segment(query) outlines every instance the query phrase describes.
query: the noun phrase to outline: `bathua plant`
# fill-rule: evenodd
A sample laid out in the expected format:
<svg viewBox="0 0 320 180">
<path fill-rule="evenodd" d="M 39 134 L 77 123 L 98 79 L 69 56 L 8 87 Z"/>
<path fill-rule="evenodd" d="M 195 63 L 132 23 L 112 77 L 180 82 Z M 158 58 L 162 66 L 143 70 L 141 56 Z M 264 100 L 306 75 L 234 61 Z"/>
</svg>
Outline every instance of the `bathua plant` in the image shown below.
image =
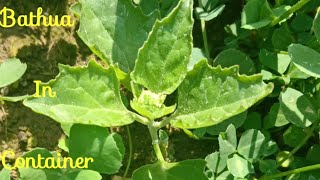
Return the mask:
<svg viewBox="0 0 320 180">
<path fill-rule="evenodd" d="M 182 0 L 166 6 L 171 8 L 152 8 L 148 6 L 142 10 L 134 5 L 128 0 L 113 0 L 107 3 L 103 0 L 81 0 L 71 8 L 80 18 L 79 36 L 87 45 L 103 62 L 109 64 L 106 68 L 92 59 L 85 67 L 72 67 L 65 65 L 59 65 L 60 74 L 56 78 L 40 86 L 49 86 L 56 92 L 57 97 L 29 97 L 22 103 L 34 111 L 48 116 L 60 123 L 65 133 L 69 137 L 65 146 L 61 145 L 69 154 L 71 158 L 84 157 L 93 157 L 95 161 L 89 165 L 89 169 L 76 171 L 70 169 L 62 170 L 38 169 L 19 169 L 20 175 L 26 179 L 36 174 L 43 179 L 51 179 L 45 175 L 49 173 L 56 178 L 64 172 L 64 177 L 71 177 L 74 173 L 80 175 L 77 179 L 88 177 L 92 179 L 101 179 L 99 175 L 90 176 L 94 171 L 105 174 L 115 174 L 121 166 L 125 151 L 121 137 L 115 133 L 109 133 L 107 127 L 122 126 L 138 121 L 148 127 L 152 141 L 152 145 L 158 160 L 156 163 L 143 166 L 135 171 L 132 176 L 133 180 L 150 179 L 192 179 L 208 179 L 204 172 L 206 161 L 202 159 L 191 159 L 179 162 L 170 163 L 166 161 L 161 152 L 159 144 L 159 130 L 169 124 L 174 127 L 186 130 L 218 125 L 231 117 L 242 113 L 272 92 L 273 84 L 264 84 L 261 73 L 249 76 L 239 74 L 239 66 L 233 66 L 225 69 L 220 66 L 212 67 L 205 58 L 191 63 L 190 58 L 193 46 L 192 32 L 193 24 L 193 0 Z M 251 158 L 244 159 L 235 154 L 231 161 L 243 160 L 247 164 Z M 55 156 L 48 152 L 43 152 L 50 156 Z"/>
</svg>

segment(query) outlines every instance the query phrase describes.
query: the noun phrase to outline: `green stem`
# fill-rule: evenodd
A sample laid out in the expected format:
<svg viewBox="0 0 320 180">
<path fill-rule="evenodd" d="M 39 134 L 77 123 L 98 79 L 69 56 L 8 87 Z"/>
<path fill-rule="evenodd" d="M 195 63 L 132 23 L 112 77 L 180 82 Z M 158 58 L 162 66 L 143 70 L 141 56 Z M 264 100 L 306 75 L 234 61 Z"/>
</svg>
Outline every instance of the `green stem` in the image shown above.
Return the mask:
<svg viewBox="0 0 320 180">
<path fill-rule="evenodd" d="M 294 154 L 306 143 L 308 139 L 312 136 L 313 132 L 318 125 L 318 121 L 316 121 L 309 130 L 307 134 L 301 142 L 288 154 L 289 155 L 285 157 L 278 163 L 278 167 Z"/>
<path fill-rule="evenodd" d="M 128 125 L 127 124 L 126 129 L 128 134 L 129 148 L 129 155 L 126 169 L 122 179 L 125 180 L 125 179 L 127 175 L 131 164 L 132 156 L 132 148 L 133 150 L 132 145 L 132 139 L 130 129 Z"/>
<path fill-rule="evenodd" d="M 204 20 L 200 19 L 201 27 L 201 28 L 203 39 L 205 54 L 206 57 L 209 58 L 210 58 L 210 54 L 208 45 L 207 34 L 206 29 L 206 25 Z M 200 0 L 198 1 L 199 5 L 200 6 L 201 6 L 201 2 Z"/>
<path fill-rule="evenodd" d="M 154 122 L 154 126 L 158 128 L 159 129 L 165 126 L 170 123 L 171 119 L 172 118 L 164 118 L 162 121 L 158 122 Z"/>
<path fill-rule="evenodd" d="M 313 170 L 320 169 L 320 164 L 316 164 L 316 165 L 307 166 L 300 168 L 295 169 L 288 171 L 275 174 L 274 175 L 264 176 L 258 179 L 261 180 L 272 180 L 272 179 L 281 177 L 286 176 L 293 174 L 296 174 L 304 172 Z"/>
<path fill-rule="evenodd" d="M 276 25 L 283 20 L 289 17 L 290 15 L 298 10 L 306 4 L 312 0 L 300 0 L 300 1 L 290 8 L 290 9 L 280 16 L 276 18 L 272 21 L 270 25 L 272 26 L 272 27 Z"/>
<path fill-rule="evenodd" d="M 210 54 L 208 45 L 207 34 L 205 26 L 205 21 L 201 19 L 200 22 L 201 20 L 201 27 L 203 39 L 204 46 L 205 52 L 206 57 L 209 58 L 210 58 Z"/>
<path fill-rule="evenodd" d="M 157 157 L 159 161 L 164 162 L 165 162 L 165 161 L 162 154 L 159 144 L 158 132 L 159 128 L 153 124 L 149 125 L 148 128 L 152 139 L 152 143 L 156 156 Z"/>
</svg>

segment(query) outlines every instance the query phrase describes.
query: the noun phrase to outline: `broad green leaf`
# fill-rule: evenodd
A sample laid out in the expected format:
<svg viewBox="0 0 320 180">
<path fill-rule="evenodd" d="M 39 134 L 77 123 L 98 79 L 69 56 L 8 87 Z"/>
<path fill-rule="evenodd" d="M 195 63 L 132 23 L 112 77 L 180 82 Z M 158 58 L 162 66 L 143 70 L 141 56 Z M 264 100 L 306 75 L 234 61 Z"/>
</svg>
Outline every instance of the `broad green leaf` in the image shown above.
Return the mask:
<svg viewBox="0 0 320 180">
<path fill-rule="evenodd" d="M 122 165 L 122 161 L 124 156 L 125 150 L 124 145 L 120 136 L 114 133 L 110 134 L 107 128 L 100 127 L 96 126 L 75 124 L 71 127 L 69 142 L 69 150 L 70 156 L 74 159 L 81 157 L 89 157 L 95 160 L 89 164 L 89 170 L 93 170 L 105 174 L 112 174 L 117 173 L 119 169 Z"/>
<path fill-rule="evenodd" d="M 59 65 L 60 73 L 56 78 L 57 79 L 51 81 L 47 84 L 43 84 L 39 87 L 46 86 L 50 86 L 56 93 L 56 97 L 52 98 L 48 96 L 39 98 L 32 97 L 25 100 L 24 105 L 41 114 L 46 115 L 63 124 L 72 124 L 76 123 L 94 125 L 106 127 L 113 126 L 119 126 L 129 124 L 135 120 L 131 116 L 132 113 L 127 110 L 124 106 L 121 99 L 119 89 L 119 83 L 115 72 L 112 66 L 106 69 L 99 65 L 94 61 L 90 61 L 87 67 L 74 67 L 74 68 L 64 65 Z"/>
<path fill-rule="evenodd" d="M 232 156 L 234 157 L 228 159 L 227 161 L 227 165 L 228 169 L 233 176 L 243 178 L 254 171 L 253 168 L 252 164 L 250 162 L 236 154 Z"/>
<path fill-rule="evenodd" d="M 230 124 L 227 129 L 226 132 L 220 133 L 219 137 L 218 138 L 219 144 L 220 156 L 222 156 L 226 157 L 235 152 L 236 150 L 237 145 L 237 141 L 236 130 L 233 124 Z"/>
<path fill-rule="evenodd" d="M 80 37 L 95 54 L 105 61 L 111 64 L 118 63 L 121 70 L 127 73 L 132 71 L 135 65 L 135 61 L 137 57 L 137 53 L 139 49 L 143 44 L 152 28 L 155 20 L 158 16 L 158 12 L 154 12 L 148 16 L 144 15 L 140 8 L 134 6 L 130 0 L 111 0 L 106 3 L 105 0 L 80 0 L 81 5 L 80 26 L 78 32 Z"/>
<path fill-rule="evenodd" d="M 319 16 L 320 12 L 320 9 L 318 9 L 317 13 L 313 21 L 313 28 L 315 35 L 316 36 L 319 43 L 320 43 L 320 14 Z"/>
<path fill-rule="evenodd" d="M 279 53 L 280 54 L 273 53 L 268 51 L 264 49 L 262 49 L 259 54 L 259 59 L 262 64 L 276 71 L 281 74 L 283 74 L 287 69 L 291 61 L 290 57 L 288 55 Z"/>
<path fill-rule="evenodd" d="M 210 67 L 206 61 L 202 60 L 196 65 L 192 71 L 189 71 L 185 79 L 178 89 L 178 107 L 172 118 L 171 122 L 175 127 L 184 128 L 197 128 L 211 126 L 219 123 L 233 116 L 245 111 L 255 103 L 270 94 L 273 88 L 272 84 L 265 85 L 262 81 L 262 75 L 255 75 L 251 76 L 241 75 L 238 74 L 238 67 L 234 66 L 229 68 L 222 69 L 220 66 L 216 67 Z"/>
<path fill-rule="evenodd" d="M 4 63 L 0 64 L 0 88 L 11 84 L 18 80 L 25 72 L 27 67 L 27 65 L 23 63 L 21 63 L 19 59 L 12 58 L 5 61 Z"/>
<path fill-rule="evenodd" d="M 285 92 L 281 93 L 280 100 L 280 108 L 287 120 L 299 127 L 300 127 L 304 128 L 309 126 L 313 123 L 312 122 L 316 121 L 318 117 L 317 116 L 316 111 L 308 98 L 300 92 L 294 89 L 290 88 L 288 88 Z"/>
<path fill-rule="evenodd" d="M 286 116 L 285 116 L 280 108 L 280 104 L 278 103 L 274 103 L 276 104 L 273 104 L 270 110 L 267 115 L 264 119 L 264 128 L 266 129 L 276 127 L 280 127 L 285 125 L 289 123 L 289 122 L 286 118 Z"/>
<path fill-rule="evenodd" d="M 205 159 L 207 168 L 216 174 L 221 172 L 226 168 L 227 164 L 227 157 L 225 156 L 220 156 L 220 154 L 219 152 L 215 152 L 213 153 L 208 155 Z"/>
<path fill-rule="evenodd" d="M 227 128 L 230 124 L 232 124 L 236 127 L 234 128 L 239 128 L 245 121 L 247 117 L 247 111 L 244 112 L 239 114 L 231 117 L 217 124 L 206 128 L 206 132 L 210 134 L 211 135 L 219 135 L 221 132 L 225 132 Z"/>
<path fill-rule="evenodd" d="M 100 180 L 102 179 L 101 175 L 97 172 L 91 170 L 81 169 L 53 169 L 55 168 L 47 169 L 48 168 L 43 169 L 37 168 L 38 169 L 30 168 L 20 168 L 19 171 L 21 180 L 33 180 L 37 179 L 46 180 Z M 52 159 L 53 160 L 48 160 L 48 165 L 54 165 L 58 163 L 57 158 L 60 158 L 53 154 L 48 151 L 48 150 L 40 148 L 33 149 L 35 150 L 30 151 L 23 155 L 24 158 L 31 157 L 35 159 L 36 159 L 36 163 L 34 164 L 40 164 L 44 166 L 45 161 L 43 158 L 41 162 L 38 162 L 38 156 L 41 155 L 41 157 L 48 159 Z M 33 161 L 29 161 L 31 168 L 32 162 Z M 62 160 L 60 160 L 62 165 L 63 164 Z"/>
<path fill-rule="evenodd" d="M 0 180 L 9 180 L 12 178 L 10 176 L 11 170 L 4 168 L 0 171 Z"/>
<path fill-rule="evenodd" d="M 156 22 L 146 42 L 140 50 L 138 56 L 134 70 L 131 75 L 133 81 L 142 85 L 149 89 L 151 91 L 155 93 L 171 94 L 180 85 L 187 73 L 187 69 L 192 49 L 192 28 L 193 24 L 192 11 L 192 0 L 182 0 L 175 9 L 171 12 L 169 16 L 161 20 Z"/>
<path fill-rule="evenodd" d="M 21 101 L 27 98 L 28 96 L 29 98 L 29 95 L 26 95 L 22 96 L 12 97 L 8 97 L 4 96 L 6 97 L 0 96 L 0 102 L 2 100 L 12 102 L 16 102 Z"/>
<path fill-rule="evenodd" d="M 214 59 L 213 64 L 215 66 L 219 65 L 223 67 L 223 68 L 232 66 L 237 65 L 239 66 L 239 70 L 240 74 L 244 74 L 251 75 L 255 73 L 255 67 L 253 62 L 250 58 L 249 56 L 248 56 L 244 53 L 238 50 L 234 49 L 228 49 L 223 51 Z"/>
<path fill-rule="evenodd" d="M 267 0 L 249 0 L 243 9 L 242 15 L 241 18 L 242 28 L 249 29 L 258 29 L 262 27 L 266 26 L 271 22 L 274 15 L 273 16 L 273 12 L 270 7 Z"/>
<path fill-rule="evenodd" d="M 298 68 L 305 73 L 311 76 L 315 77 L 320 78 L 320 54 L 314 50 L 306 46 L 305 46 L 298 44 L 293 44 L 289 46 L 288 51 L 289 54 L 292 60 L 292 61 L 296 66 Z"/>
<path fill-rule="evenodd" d="M 272 44 L 274 48 L 278 50 L 287 51 L 288 46 L 292 43 L 294 42 L 294 38 L 291 34 L 290 30 L 289 29 L 286 25 L 282 25 L 282 26 L 274 31 L 272 35 Z"/>
<path fill-rule="evenodd" d="M 283 135 L 283 139 L 285 144 L 291 147 L 295 147 L 305 138 L 306 134 L 303 130 L 302 128 L 299 128 L 293 125 L 292 125 L 285 131 Z"/>
<path fill-rule="evenodd" d="M 251 162 L 255 161 L 262 153 L 265 137 L 261 132 L 255 129 L 250 129 L 243 133 L 239 141 L 238 147 L 237 149 L 239 154 L 240 154 L 245 157 L 245 158 Z"/>
<path fill-rule="evenodd" d="M 131 107 L 143 116 L 153 120 L 159 118 L 160 118 L 171 113 L 175 110 L 176 106 L 177 105 L 170 106 L 168 107 L 164 105 L 164 102 L 166 98 L 166 95 L 153 93 L 151 91 L 147 90 L 143 90 L 139 97 L 134 97 L 134 98 L 130 103 Z"/>
<path fill-rule="evenodd" d="M 158 162 L 154 164 L 145 165 L 134 171 L 132 178 L 132 180 L 182 180 L 180 179 L 187 180 L 206 180 L 207 178 L 204 173 L 205 164 L 205 160 L 187 160 L 175 163 Z"/>
</svg>

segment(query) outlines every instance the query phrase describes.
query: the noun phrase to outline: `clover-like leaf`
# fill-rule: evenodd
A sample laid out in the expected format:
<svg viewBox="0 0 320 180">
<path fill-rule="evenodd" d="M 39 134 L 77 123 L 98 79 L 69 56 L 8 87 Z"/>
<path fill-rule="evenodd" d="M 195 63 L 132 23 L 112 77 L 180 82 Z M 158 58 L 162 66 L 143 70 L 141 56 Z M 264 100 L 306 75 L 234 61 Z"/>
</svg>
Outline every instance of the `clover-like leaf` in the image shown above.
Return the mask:
<svg viewBox="0 0 320 180">
<path fill-rule="evenodd" d="M 285 92 L 281 93 L 280 100 L 280 108 L 286 119 L 295 125 L 304 128 L 310 126 L 313 122 L 317 120 L 317 114 L 315 109 L 309 99 L 299 91 L 291 88 L 288 88 Z"/>
<path fill-rule="evenodd" d="M 119 83 L 114 69 L 111 65 L 107 70 L 100 65 L 99 65 L 94 61 L 90 61 L 88 67 L 74 67 L 74 68 L 64 65 L 59 65 L 60 73 L 56 78 L 57 79 L 51 81 L 47 84 L 40 85 L 40 89 L 44 86 L 50 86 L 56 93 L 56 97 L 42 97 L 38 98 L 34 97 L 29 98 L 24 101 L 24 105 L 39 113 L 46 115 L 61 123 L 68 124 L 78 123 L 83 124 L 96 125 L 105 127 L 114 126 L 119 126 L 132 123 L 134 120 L 131 116 L 132 113 L 127 110 L 123 104 L 120 96 L 119 87 Z"/>
<path fill-rule="evenodd" d="M 160 15 L 156 11 L 147 16 L 143 13 L 139 7 L 135 7 L 132 3 L 132 1 L 126 0 L 110 0 L 107 4 L 105 0 L 80 0 L 81 5 L 80 22 L 78 33 L 80 37 L 94 53 L 98 55 L 100 58 L 109 63 L 118 63 L 121 70 L 127 73 L 133 70 L 137 56 L 138 49 L 142 46 L 153 26 L 155 19 Z"/>
<path fill-rule="evenodd" d="M 319 58 L 320 60 L 320 54 L 316 51 L 306 46 L 304 46 L 300 44 L 293 44 L 289 46 L 288 51 L 289 54 L 292 60 L 292 61 L 296 66 L 298 68 L 305 73 L 311 76 L 315 77 L 320 78 L 320 63 Z"/>
<path fill-rule="evenodd" d="M 27 65 L 23 63 L 21 63 L 19 59 L 12 58 L 5 61 L 4 63 L 0 64 L 0 88 L 11 84 L 18 80 L 25 72 L 27 67 Z"/>
<path fill-rule="evenodd" d="M 138 56 L 134 70 L 131 75 L 133 81 L 142 85 L 149 89 L 151 91 L 155 93 L 171 94 L 180 85 L 187 73 L 187 66 L 189 62 L 192 49 L 192 29 L 193 25 L 192 10 L 192 0 L 182 0 L 168 16 L 160 21 L 157 20 L 146 42 L 140 50 Z"/>
<path fill-rule="evenodd" d="M 319 144 L 315 144 L 311 146 L 307 153 L 306 158 L 309 161 L 316 163 L 320 163 L 320 155 L 319 157 L 320 151 L 320 146 Z"/>
<path fill-rule="evenodd" d="M 283 25 L 282 26 L 274 31 L 272 37 L 272 44 L 275 49 L 280 50 L 286 51 L 289 45 L 293 42 L 294 42 L 294 38 L 291 34 L 291 32 L 287 26 Z"/>
<path fill-rule="evenodd" d="M 253 166 L 250 162 L 236 154 L 232 156 L 234 157 L 228 159 L 227 161 L 227 165 L 228 169 L 233 176 L 243 178 L 250 173 L 252 173 L 254 171 Z"/>
<path fill-rule="evenodd" d="M 102 179 L 101 175 L 97 172 L 91 170 L 83 169 L 72 169 L 68 168 L 64 169 L 47 168 L 43 169 L 39 168 L 36 169 L 32 168 L 28 168 L 24 167 L 19 169 L 20 179 L 23 180 L 31 180 L 35 179 L 48 180 L 100 180 Z M 51 166 L 56 166 L 56 164 L 60 162 L 56 159 L 60 157 L 58 157 L 53 153 L 52 153 L 45 149 L 41 148 L 37 148 L 30 151 L 23 155 L 23 158 L 33 158 L 36 160 L 34 164 L 41 164 L 43 167 L 46 163 L 46 165 Z M 32 167 L 32 161 L 29 160 L 29 166 Z M 41 159 L 38 159 L 39 155 L 42 157 L 41 162 L 37 162 Z M 61 164 L 64 164 L 61 158 L 60 160 Z M 49 160 L 47 160 L 43 159 L 45 158 Z"/>
<path fill-rule="evenodd" d="M 196 65 L 192 71 L 189 71 L 185 79 L 178 89 L 178 106 L 176 111 L 172 117 L 171 123 L 176 127 L 183 128 L 196 128 L 205 127 L 217 124 L 225 120 L 246 110 L 258 101 L 270 94 L 273 89 L 273 85 L 271 84 L 266 85 L 262 80 L 262 75 L 255 75 L 251 76 L 241 75 L 238 74 L 238 68 L 235 66 L 223 69 L 219 66 L 215 68 L 209 66 L 206 60 L 202 60 Z"/>
<path fill-rule="evenodd" d="M 262 64 L 282 74 L 286 71 L 291 61 L 290 57 L 286 54 L 282 54 L 280 53 L 278 54 L 270 52 L 264 49 L 260 51 L 259 55 L 259 59 Z"/>
<path fill-rule="evenodd" d="M 226 157 L 235 152 L 237 147 L 237 139 L 235 126 L 232 124 L 230 124 L 225 132 L 220 133 L 219 137 L 218 138 L 219 144 L 220 156 L 222 156 Z"/>
<path fill-rule="evenodd" d="M 243 133 L 239 141 L 239 144 L 237 149 L 239 154 L 240 154 L 245 157 L 245 158 L 251 162 L 257 159 L 262 153 L 263 145 L 264 145 L 265 137 L 261 132 L 255 129 L 250 129 Z"/>
<path fill-rule="evenodd" d="M 280 104 L 278 103 L 274 103 L 276 104 L 273 104 L 270 110 L 266 116 L 265 117 L 263 123 L 264 121 L 264 128 L 266 129 L 274 127 L 280 127 L 285 125 L 289 123 L 289 122 L 286 118 L 286 116 L 285 116 L 280 108 Z"/>
<path fill-rule="evenodd" d="M 227 164 L 227 156 L 220 156 L 220 154 L 219 152 L 215 152 L 213 153 L 208 155 L 205 159 L 205 160 L 207 163 L 206 165 L 208 169 L 210 169 L 213 173 L 217 174 L 221 172 L 226 168 Z"/>
<path fill-rule="evenodd" d="M 132 178 L 132 180 L 182 180 L 180 179 L 189 180 L 195 180 L 193 179 L 202 180 L 206 180 L 207 178 L 204 173 L 205 164 L 205 160 L 186 160 L 180 162 L 174 163 L 158 162 L 154 164 L 145 165 L 134 171 Z M 186 172 L 190 172 L 191 173 L 186 173 Z"/>
<path fill-rule="evenodd" d="M 295 147 L 298 146 L 301 141 L 305 138 L 306 134 L 302 128 L 299 128 L 293 125 L 292 124 L 283 134 L 283 139 L 285 144 L 291 147 Z"/>
<path fill-rule="evenodd" d="M 113 174 L 117 172 L 122 165 L 122 161 L 124 156 L 125 150 L 124 145 L 120 136 L 114 133 L 110 134 L 106 128 L 96 126 L 76 124 L 72 126 L 70 133 L 69 146 L 69 150 L 70 156 L 74 159 L 81 157 L 88 157 L 93 158 L 94 161 L 89 163 L 88 169 L 100 172 L 106 174 Z"/>
<path fill-rule="evenodd" d="M 272 20 L 273 15 L 273 11 L 271 9 L 267 0 L 249 0 L 243 9 L 241 20 L 242 20 L 242 28 L 249 29 L 258 29 L 262 27 L 267 26 Z"/>
<path fill-rule="evenodd" d="M 307 14 L 301 13 L 294 17 L 291 23 L 291 25 L 292 29 L 296 32 L 302 32 L 307 31 L 311 29 L 313 24 L 313 19 L 309 16 Z"/>
<path fill-rule="evenodd" d="M 216 180 L 235 180 L 235 177 L 229 172 L 231 171 L 225 171 L 222 173 L 217 177 L 216 176 Z"/>
</svg>

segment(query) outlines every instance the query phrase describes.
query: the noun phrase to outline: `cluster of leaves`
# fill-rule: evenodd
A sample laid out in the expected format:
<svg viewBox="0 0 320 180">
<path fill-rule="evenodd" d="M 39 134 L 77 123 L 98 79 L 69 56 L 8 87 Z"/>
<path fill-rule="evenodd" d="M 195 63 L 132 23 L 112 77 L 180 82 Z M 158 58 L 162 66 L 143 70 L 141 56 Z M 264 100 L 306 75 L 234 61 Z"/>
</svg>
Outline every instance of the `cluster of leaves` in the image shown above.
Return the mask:
<svg viewBox="0 0 320 180">
<path fill-rule="evenodd" d="M 57 97 L 26 98 L 24 105 L 59 122 L 68 138 L 60 143 L 60 147 L 69 153 L 70 157 L 92 157 L 96 160 L 85 170 L 19 169 L 20 176 L 26 178 L 34 176 L 44 179 L 58 178 L 81 179 L 101 179 L 100 174 L 115 174 L 122 165 L 125 149 L 120 136 L 115 133 L 110 134 L 106 127 L 121 126 L 137 121 L 148 126 L 158 161 L 153 164 L 146 165 L 134 171 L 132 179 L 269 179 L 280 179 L 283 175 L 290 179 L 319 179 L 319 173 L 311 170 L 320 168 L 319 159 L 314 157 L 320 154 L 319 136 L 320 68 L 320 18 L 314 9 L 320 2 L 307 0 L 277 0 L 272 5 L 266 0 L 248 0 L 243 8 L 241 16 L 232 24 L 225 26 L 225 40 L 221 51 L 215 58 L 211 57 L 205 31 L 205 21 L 212 21 L 227 9 L 229 1 L 199 0 L 195 13 L 201 22 L 204 45 L 203 49 L 193 47 L 193 0 L 172 0 L 168 1 L 148 0 L 134 1 L 138 6 L 129 0 L 113 0 L 107 3 L 103 0 L 81 0 L 72 7 L 73 12 L 80 17 L 80 26 L 77 34 L 101 60 L 108 64 L 107 69 L 93 60 L 86 67 L 59 66 L 60 74 L 53 80 L 40 86 L 50 86 L 57 93 Z M 159 149 L 159 130 L 168 124 L 182 129 L 192 137 L 199 139 L 209 136 L 218 136 L 219 151 L 209 155 L 204 159 L 187 160 L 173 163 L 166 162 Z M 34 154 L 40 151 L 51 157 L 55 154 L 42 149 L 36 149 L 29 153 Z M 308 153 L 301 156 L 293 155 L 302 148 L 307 148 Z M 238 144 L 237 134 L 241 134 Z"/>
</svg>

